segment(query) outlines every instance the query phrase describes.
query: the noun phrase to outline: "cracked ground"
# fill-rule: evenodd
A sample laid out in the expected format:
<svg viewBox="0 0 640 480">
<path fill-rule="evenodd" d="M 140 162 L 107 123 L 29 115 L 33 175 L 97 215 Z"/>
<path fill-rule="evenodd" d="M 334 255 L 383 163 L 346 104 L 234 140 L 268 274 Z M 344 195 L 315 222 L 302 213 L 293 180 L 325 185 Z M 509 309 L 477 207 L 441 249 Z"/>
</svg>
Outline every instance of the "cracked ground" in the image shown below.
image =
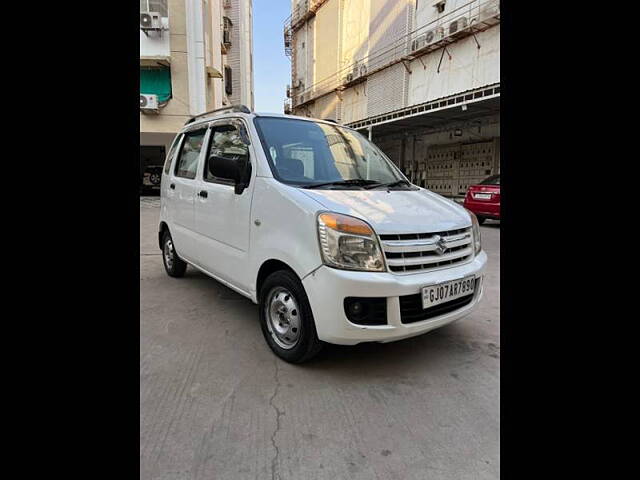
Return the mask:
<svg viewBox="0 0 640 480">
<path fill-rule="evenodd" d="M 499 307 L 500 225 L 490 221 L 482 227 L 483 245 L 489 256 L 484 298 L 478 309 L 464 320 L 415 338 L 387 344 L 363 344 L 353 347 L 327 346 L 317 359 L 303 365 L 290 365 L 274 357 L 264 340 L 257 321 L 257 305 L 191 268 L 181 280 L 165 275 L 157 243 L 159 202 L 148 197 L 140 204 L 140 479 L 148 479 L 424 479 L 499 479 L 499 389 L 500 367 Z"/>
</svg>

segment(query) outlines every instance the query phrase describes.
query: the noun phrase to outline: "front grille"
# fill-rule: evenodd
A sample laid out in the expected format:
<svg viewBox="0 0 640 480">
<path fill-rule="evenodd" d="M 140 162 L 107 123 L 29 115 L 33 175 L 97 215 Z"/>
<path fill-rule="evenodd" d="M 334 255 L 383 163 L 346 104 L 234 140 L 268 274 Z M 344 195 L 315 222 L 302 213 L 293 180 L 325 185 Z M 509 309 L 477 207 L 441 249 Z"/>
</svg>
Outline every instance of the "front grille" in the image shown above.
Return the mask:
<svg viewBox="0 0 640 480">
<path fill-rule="evenodd" d="M 473 242 L 471 228 L 464 228 L 440 232 L 407 234 L 384 234 L 380 236 L 388 267 L 393 273 L 415 273 L 434 269 L 440 267 L 462 263 L 472 258 L 473 252 Z"/>
<path fill-rule="evenodd" d="M 468 305 L 473 299 L 474 293 L 436 306 L 425 309 L 422 308 L 422 295 L 420 294 L 408 295 L 399 297 L 400 305 L 401 323 L 408 324 L 418 322 L 449 313 Z M 478 287 L 478 279 L 476 279 L 476 292 Z"/>
</svg>

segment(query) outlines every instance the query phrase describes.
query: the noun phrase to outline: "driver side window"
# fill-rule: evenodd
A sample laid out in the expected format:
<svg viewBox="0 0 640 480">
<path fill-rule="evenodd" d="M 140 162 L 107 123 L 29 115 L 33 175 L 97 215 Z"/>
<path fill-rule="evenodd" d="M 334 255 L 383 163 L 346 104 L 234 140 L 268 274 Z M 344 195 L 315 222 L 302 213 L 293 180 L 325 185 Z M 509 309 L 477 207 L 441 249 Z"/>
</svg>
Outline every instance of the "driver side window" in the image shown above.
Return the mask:
<svg viewBox="0 0 640 480">
<path fill-rule="evenodd" d="M 214 157 L 220 157 L 235 161 L 248 159 L 249 153 L 247 145 L 243 141 L 237 126 L 232 124 L 222 125 L 212 127 L 209 149 L 207 159 Z M 233 179 L 215 176 L 206 167 L 208 161 L 205 165 L 205 169 L 203 177 L 205 181 L 216 183 L 234 184 Z"/>
</svg>

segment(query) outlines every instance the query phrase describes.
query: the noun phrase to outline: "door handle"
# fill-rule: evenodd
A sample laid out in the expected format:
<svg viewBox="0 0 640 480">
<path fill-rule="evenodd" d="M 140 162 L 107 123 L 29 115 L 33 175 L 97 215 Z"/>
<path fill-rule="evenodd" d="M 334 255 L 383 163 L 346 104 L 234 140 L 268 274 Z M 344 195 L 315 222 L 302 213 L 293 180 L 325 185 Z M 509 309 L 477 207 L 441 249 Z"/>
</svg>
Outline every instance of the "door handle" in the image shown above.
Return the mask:
<svg viewBox="0 0 640 480">
<path fill-rule="evenodd" d="M 208 196 L 208 192 L 205 190 L 203 190 L 199 192 L 198 195 L 203 198 L 207 198 Z"/>
<path fill-rule="evenodd" d="M 175 189 L 175 184 L 171 183 L 173 184 L 170 184 L 170 188 L 173 189 Z"/>
</svg>

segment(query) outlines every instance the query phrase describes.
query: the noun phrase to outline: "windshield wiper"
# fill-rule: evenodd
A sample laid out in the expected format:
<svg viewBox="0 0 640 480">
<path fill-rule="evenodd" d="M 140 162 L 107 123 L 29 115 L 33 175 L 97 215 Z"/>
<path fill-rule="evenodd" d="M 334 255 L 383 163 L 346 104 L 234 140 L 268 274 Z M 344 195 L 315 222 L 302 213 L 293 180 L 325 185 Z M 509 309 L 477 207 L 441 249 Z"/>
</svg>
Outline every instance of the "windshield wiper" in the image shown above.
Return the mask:
<svg viewBox="0 0 640 480">
<path fill-rule="evenodd" d="M 368 185 L 375 186 L 382 185 L 378 182 L 373 180 L 361 179 L 349 179 L 343 180 L 329 182 L 319 183 L 315 184 L 301 185 L 302 188 L 318 188 L 318 187 L 335 185 L 340 186 L 363 186 Z"/>
<path fill-rule="evenodd" d="M 382 184 L 379 183 L 364 188 L 371 189 L 383 187 L 389 188 L 390 187 L 394 187 L 402 185 L 406 185 L 410 187 L 413 185 L 408 181 L 403 179 L 399 179 L 399 180 L 393 182 Z"/>
</svg>

